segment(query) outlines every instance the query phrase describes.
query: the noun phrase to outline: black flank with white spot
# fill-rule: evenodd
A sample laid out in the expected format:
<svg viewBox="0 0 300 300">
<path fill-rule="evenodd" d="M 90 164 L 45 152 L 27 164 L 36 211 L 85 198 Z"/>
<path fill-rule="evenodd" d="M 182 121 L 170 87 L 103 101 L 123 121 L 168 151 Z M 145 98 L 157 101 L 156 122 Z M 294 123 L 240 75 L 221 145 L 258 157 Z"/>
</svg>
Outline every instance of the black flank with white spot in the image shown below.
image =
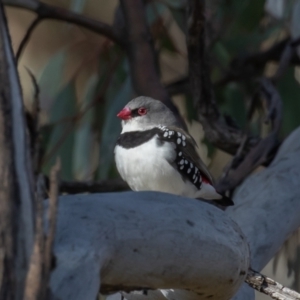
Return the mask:
<svg viewBox="0 0 300 300">
<path fill-rule="evenodd" d="M 177 146 L 176 149 L 177 154 L 175 162 L 169 162 L 176 167 L 184 180 L 188 180 L 200 190 L 202 183 L 202 177 L 199 169 L 195 165 L 195 164 L 186 157 L 185 158 L 184 152 L 179 148 L 186 147 L 186 136 L 179 132 L 171 130 L 164 126 L 157 127 L 162 130 L 164 134 L 159 134 L 159 139 L 172 142 Z"/>
</svg>

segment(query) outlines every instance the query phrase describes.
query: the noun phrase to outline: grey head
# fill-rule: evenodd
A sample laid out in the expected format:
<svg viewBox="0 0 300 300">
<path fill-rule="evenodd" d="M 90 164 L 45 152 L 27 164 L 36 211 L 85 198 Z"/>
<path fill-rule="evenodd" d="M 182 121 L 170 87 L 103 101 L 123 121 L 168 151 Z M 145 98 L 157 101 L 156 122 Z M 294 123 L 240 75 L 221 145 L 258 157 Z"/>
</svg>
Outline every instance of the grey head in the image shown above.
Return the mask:
<svg viewBox="0 0 300 300">
<path fill-rule="evenodd" d="M 155 127 L 159 125 L 168 126 L 178 126 L 178 120 L 170 109 L 164 104 L 162 102 L 149 97 L 143 96 L 132 99 L 117 116 L 122 119 L 122 127 L 127 131 L 142 130 Z"/>
</svg>

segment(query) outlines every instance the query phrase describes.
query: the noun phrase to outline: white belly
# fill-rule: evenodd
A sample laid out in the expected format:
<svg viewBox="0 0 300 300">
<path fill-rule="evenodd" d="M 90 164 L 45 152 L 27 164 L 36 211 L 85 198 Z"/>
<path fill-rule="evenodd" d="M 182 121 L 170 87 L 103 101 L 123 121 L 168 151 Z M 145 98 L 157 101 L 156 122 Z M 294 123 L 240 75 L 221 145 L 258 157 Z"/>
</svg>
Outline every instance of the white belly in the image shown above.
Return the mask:
<svg viewBox="0 0 300 300">
<path fill-rule="evenodd" d="M 197 190 L 193 185 L 188 182 L 183 181 L 181 175 L 169 164 L 168 160 L 172 161 L 175 157 L 176 154 L 173 143 L 166 143 L 163 145 L 158 147 L 156 144 L 156 135 L 154 138 L 138 147 L 127 149 L 121 147 L 117 145 L 115 149 L 115 157 L 117 168 L 122 178 L 128 183 L 132 190 L 139 191 L 145 190 L 160 191 L 190 197 L 194 197 Z"/>
</svg>

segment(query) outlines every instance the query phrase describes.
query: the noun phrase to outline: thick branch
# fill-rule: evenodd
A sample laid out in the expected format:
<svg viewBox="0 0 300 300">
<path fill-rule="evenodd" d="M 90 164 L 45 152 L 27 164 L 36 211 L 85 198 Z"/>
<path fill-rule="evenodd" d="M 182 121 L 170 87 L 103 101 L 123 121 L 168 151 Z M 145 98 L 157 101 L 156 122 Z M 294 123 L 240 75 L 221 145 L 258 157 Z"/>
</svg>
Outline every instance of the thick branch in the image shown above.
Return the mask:
<svg viewBox="0 0 300 300">
<path fill-rule="evenodd" d="M 140 289 L 174 288 L 187 289 L 205 295 L 211 299 L 218 299 L 222 297 L 229 299 L 244 281 L 249 264 L 248 257 L 249 253 L 247 244 L 241 232 L 233 221 L 224 214 L 222 210 L 197 200 L 181 198 L 163 193 L 151 192 L 127 192 L 119 193 L 67 196 L 62 196 L 59 202 L 58 217 L 58 227 L 55 246 L 56 266 L 52 276 L 52 292 L 58 299 L 66 299 L 66 295 L 75 300 L 84 299 L 95 299 L 99 287 L 98 274 L 101 274 L 101 290 L 103 294 L 120 290 L 129 291 Z M 218 289 L 215 288 L 215 282 L 218 282 Z"/>
<path fill-rule="evenodd" d="M 7 24 L 2 3 L 0 3 L 0 112 L 0 212 L 0 247 L 1 251 L 0 260 L 0 299 L 23 299 L 25 279 L 33 244 L 33 173 L 31 167 L 31 162 L 29 146 L 27 139 L 22 97 L 20 86 L 8 31 Z"/>
<path fill-rule="evenodd" d="M 32 0 L 3 0 L 3 4 L 13 6 L 26 9 L 33 11 L 39 15 L 40 19 L 51 19 L 64 21 L 84 27 L 90 30 L 103 35 L 109 38 L 118 44 L 123 45 L 123 40 L 119 33 L 115 31 L 112 27 L 102 22 L 91 19 L 84 16 L 65 9 L 47 4 L 43 2 Z"/>
</svg>

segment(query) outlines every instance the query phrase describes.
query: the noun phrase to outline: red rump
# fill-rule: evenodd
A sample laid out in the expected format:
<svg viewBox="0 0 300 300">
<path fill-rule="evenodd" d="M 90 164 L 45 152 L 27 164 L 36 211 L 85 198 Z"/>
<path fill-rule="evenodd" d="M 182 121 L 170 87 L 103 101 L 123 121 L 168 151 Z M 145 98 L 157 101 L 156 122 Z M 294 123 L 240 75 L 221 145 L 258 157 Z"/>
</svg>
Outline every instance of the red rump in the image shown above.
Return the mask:
<svg viewBox="0 0 300 300">
<path fill-rule="evenodd" d="M 201 174 L 202 178 L 202 182 L 206 183 L 207 184 L 212 184 L 209 179 Z"/>
</svg>

